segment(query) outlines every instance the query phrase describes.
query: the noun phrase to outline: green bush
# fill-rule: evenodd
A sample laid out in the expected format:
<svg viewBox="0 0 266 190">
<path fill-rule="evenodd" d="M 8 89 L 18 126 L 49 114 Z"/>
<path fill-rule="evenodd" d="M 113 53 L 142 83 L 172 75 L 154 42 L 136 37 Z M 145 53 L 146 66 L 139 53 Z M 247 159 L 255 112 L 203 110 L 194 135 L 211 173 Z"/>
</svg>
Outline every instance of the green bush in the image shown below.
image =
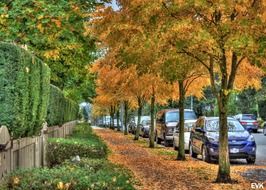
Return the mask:
<svg viewBox="0 0 266 190">
<path fill-rule="evenodd" d="M 47 115 L 42 112 L 39 113 L 39 110 L 45 110 L 47 107 L 48 101 L 47 97 L 41 97 L 46 96 L 45 92 L 48 93 L 47 85 L 49 87 L 50 79 L 50 69 L 37 58 L 25 50 L 12 44 L 4 43 L 0 43 L 0 111 L 0 125 L 6 125 L 14 138 L 29 136 L 39 133 L 41 125 Z"/>
<path fill-rule="evenodd" d="M 10 176 L 6 178 L 2 186 L 2 189 L 19 190 L 53 190 L 57 189 L 80 190 L 114 190 L 118 189 L 129 190 L 133 190 L 131 178 L 127 171 L 122 168 L 109 163 L 105 160 L 101 159 L 96 159 L 92 160 L 88 159 L 82 159 L 81 162 L 75 164 L 69 161 L 65 163 L 60 166 L 50 169 L 46 168 L 41 169 L 21 170 L 14 172 Z"/>
<path fill-rule="evenodd" d="M 49 104 L 47 114 L 47 121 L 49 126 L 60 125 L 61 125 L 69 121 L 72 121 L 77 119 L 78 117 L 79 108 L 78 104 L 71 100 L 65 97 L 62 91 L 58 88 L 52 85 L 50 85 L 50 93 Z"/>
<path fill-rule="evenodd" d="M 51 138 L 48 140 L 47 151 L 47 162 L 49 167 L 50 167 L 63 163 L 66 159 L 70 159 L 78 155 L 82 158 L 84 157 L 91 158 L 105 158 L 107 155 L 107 148 L 105 144 L 94 134 L 92 132 L 91 128 L 86 124 L 79 124 L 75 129 L 73 135 L 69 138 L 65 139 L 61 138 Z"/>
</svg>

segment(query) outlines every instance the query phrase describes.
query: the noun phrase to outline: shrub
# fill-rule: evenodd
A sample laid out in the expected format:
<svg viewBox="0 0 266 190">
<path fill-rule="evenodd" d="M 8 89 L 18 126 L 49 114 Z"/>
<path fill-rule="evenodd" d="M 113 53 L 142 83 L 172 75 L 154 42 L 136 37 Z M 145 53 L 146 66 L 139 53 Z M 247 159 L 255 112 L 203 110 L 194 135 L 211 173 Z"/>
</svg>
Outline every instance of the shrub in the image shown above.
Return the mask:
<svg viewBox="0 0 266 190">
<path fill-rule="evenodd" d="M 47 114 L 47 121 L 49 126 L 60 125 L 69 121 L 76 120 L 78 117 L 79 107 L 77 103 L 65 97 L 62 91 L 58 88 L 52 85 L 50 85 L 50 93 L 49 104 Z"/>
<path fill-rule="evenodd" d="M 47 88 L 50 82 L 50 70 L 42 61 L 23 49 L 14 45 L 6 43 L 0 43 L 0 111 L 0 125 L 6 125 L 14 138 L 29 136 L 39 133 L 41 125 L 44 120 L 46 115 L 41 112 L 39 114 L 39 110 L 44 110 L 47 108 L 48 100 L 43 93 L 48 93 Z"/>
<path fill-rule="evenodd" d="M 78 155 L 81 157 L 96 158 L 105 158 L 107 155 L 107 148 L 105 144 L 93 133 L 92 132 L 91 128 L 86 124 L 79 124 L 81 125 L 77 125 L 71 137 L 66 139 L 60 138 L 51 138 L 48 140 L 47 151 L 47 162 L 49 167 L 63 163 L 66 159 L 70 159 Z"/>
<path fill-rule="evenodd" d="M 132 190 L 134 189 L 130 182 L 132 182 L 130 176 L 127 171 L 106 161 L 102 159 L 96 159 L 92 160 L 88 159 L 82 159 L 80 163 L 74 164 L 76 163 L 66 162 L 60 166 L 51 169 L 45 168 L 41 169 L 21 170 L 17 171 L 13 173 L 6 179 L 2 186 L 3 189 L 9 187 L 10 190 L 52 190 L 57 189 L 80 190 L 116 190 L 114 189 Z"/>
</svg>

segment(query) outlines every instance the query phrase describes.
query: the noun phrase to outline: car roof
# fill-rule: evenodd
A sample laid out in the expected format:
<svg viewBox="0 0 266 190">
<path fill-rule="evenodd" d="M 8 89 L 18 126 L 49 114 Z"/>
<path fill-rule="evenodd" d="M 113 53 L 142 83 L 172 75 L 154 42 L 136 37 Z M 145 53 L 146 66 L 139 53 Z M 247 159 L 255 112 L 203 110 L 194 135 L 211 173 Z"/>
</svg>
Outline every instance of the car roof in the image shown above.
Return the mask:
<svg viewBox="0 0 266 190">
<path fill-rule="evenodd" d="M 165 109 L 161 110 L 157 113 L 161 112 L 159 113 L 165 112 L 163 113 L 168 112 L 179 112 L 179 109 Z M 193 110 L 189 109 L 184 109 L 184 111 L 192 111 L 195 112 Z"/>
</svg>

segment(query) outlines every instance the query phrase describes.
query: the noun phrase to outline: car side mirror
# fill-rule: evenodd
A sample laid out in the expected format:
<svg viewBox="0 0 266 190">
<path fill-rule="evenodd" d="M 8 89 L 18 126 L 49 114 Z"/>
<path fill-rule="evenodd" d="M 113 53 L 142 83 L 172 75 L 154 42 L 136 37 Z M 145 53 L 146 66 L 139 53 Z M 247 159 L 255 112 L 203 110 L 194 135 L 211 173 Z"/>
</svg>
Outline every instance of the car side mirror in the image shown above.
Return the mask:
<svg viewBox="0 0 266 190">
<path fill-rule="evenodd" d="M 196 128 L 195 131 L 201 133 L 205 133 L 204 129 L 200 128 Z"/>
</svg>

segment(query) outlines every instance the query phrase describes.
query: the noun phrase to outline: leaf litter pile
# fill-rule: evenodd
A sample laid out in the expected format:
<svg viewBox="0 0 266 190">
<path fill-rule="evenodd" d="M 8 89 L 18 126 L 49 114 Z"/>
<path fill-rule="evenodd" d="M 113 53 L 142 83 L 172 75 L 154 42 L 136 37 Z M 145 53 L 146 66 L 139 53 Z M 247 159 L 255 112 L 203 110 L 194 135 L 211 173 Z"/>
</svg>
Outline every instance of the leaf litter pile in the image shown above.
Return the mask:
<svg viewBox="0 0 266 190">
<path fill-rule="evenodd" d="M 148 148 L 148 142 L 143 139 L 136 141 L 132 140 L 133 136 L 130 135 L 126 136 L 121 133 L 108 129 L 96 129 L 95 131 L 107 144 L 111 152 L 108 159 L 114 163 L 119 164 L 132 171 L 132 172 L 138 183 L 136 183 L 135 188 L 141 190 L 217 190 L 242 190 L 251 189 L 251 183 L 256 181 L 245 177 L 244 173 L 249 170 L 266 169 L 266 166 L 245 165 L 247 164 L 233 165 L 231 167 L 231 177 L 235 182 L 232 184 L 220 184 L 214 183 L 217 175 L 218 168 L 218 164 L 209 164 L 204 162 L 199 159 L 193 159 L 188 156 L 186 161 L 176 161 L 176 152 L 171 148 L 166 148 L 162 146 L 159 146 L 153 149 Z"/>
</svg>

